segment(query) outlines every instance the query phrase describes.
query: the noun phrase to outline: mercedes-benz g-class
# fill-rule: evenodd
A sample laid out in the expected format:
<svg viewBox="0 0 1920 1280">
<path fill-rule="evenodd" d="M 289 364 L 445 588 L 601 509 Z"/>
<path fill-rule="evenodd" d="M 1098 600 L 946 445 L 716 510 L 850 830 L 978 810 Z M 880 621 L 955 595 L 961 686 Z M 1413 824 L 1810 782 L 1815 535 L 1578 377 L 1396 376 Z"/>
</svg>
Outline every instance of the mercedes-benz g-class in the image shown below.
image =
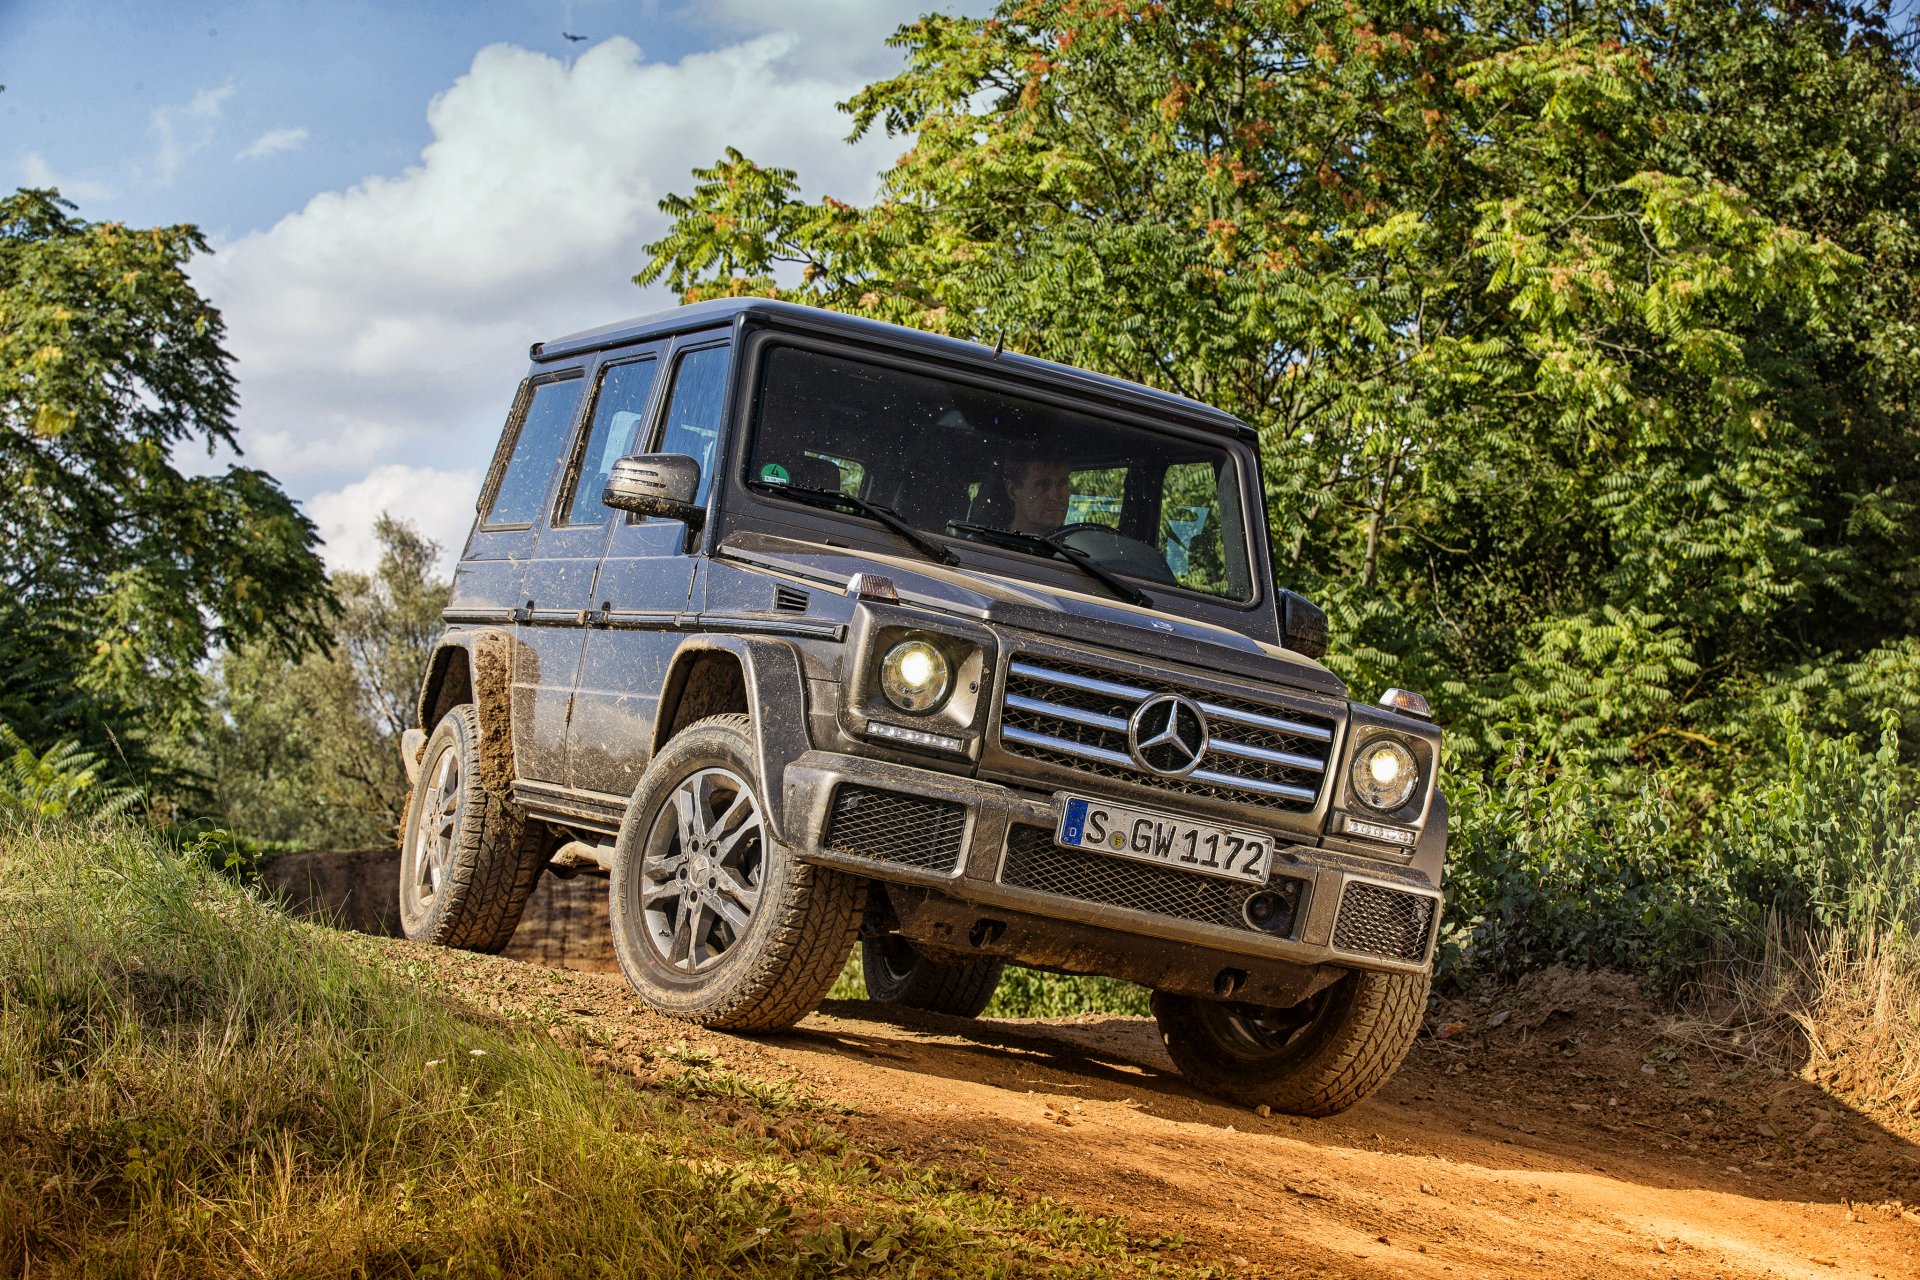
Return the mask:
<svg viewBox="0 0 1920 1280">
<path fill-rule="evenodd" d="M 871 998 L 966 1017 L 982 1011 L 1006 963 L 1144 983 L 1171 1058 L 1197 1087 L 1251 1105 L 1325 1115 L 1357 1103 L 1393 1074 L 1422 1019 L 1441 900 L 1446 805 L 1435 784 L 1440 739 L 1422 698 L 1396 689 L 1365 705 L 1323 666 L 1325 616 L 1274 581 L 1253 430 L 1193 400 L 999 350 L 775 301 L 707 302 L 537 345 L 486 477 L 405 752 L 414 787 L 403 835 L 400 906 L 408 936 L 478 950 L 504 946 L 540 874 L 608 873 L 614 949 L 635 992 L 655 1010 L 710 1026 L 758 1031 L 793 1024 L 821 1001 L 858 938 Z"/>
</svg>

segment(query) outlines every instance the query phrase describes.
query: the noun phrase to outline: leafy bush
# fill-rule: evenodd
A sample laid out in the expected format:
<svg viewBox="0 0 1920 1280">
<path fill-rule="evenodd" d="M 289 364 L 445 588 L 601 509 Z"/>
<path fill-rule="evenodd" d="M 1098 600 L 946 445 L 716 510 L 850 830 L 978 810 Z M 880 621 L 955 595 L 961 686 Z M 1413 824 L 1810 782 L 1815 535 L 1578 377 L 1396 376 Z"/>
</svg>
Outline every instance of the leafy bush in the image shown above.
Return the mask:
<svg viewBox="0 0 1920 1280">
<path fill-rule="evenodd" d="M 994 995 L 982 1016 L 1001 1018 L 1034 1018 L 1071 1016 L 1086 1013 L 1100 1013 L 1145 1016 L 1151 992 L 1135 984 L 1107 977 L 1057 974 L 1010 964 L 1005 970 Z M 827 996 L 833 1000 L 864 1000 L 868 998 L 862 971 L 860 948 L 856 947 Z"/>
<path fill-rule="evenodd" d="M 0 810 L 43 818 L 119 814 L 137 805 L 143 797 L 138 788 L 108 780 L 104 760 L 70 741 L 59 742 L 43 753 L 37 753 L 9 726 L 0 723 L 0 749 L 7 753 L 0 760 Z"/>
<path fill-rule="evenodd" d="M 1758 955 L 1769 918 L 1824 935 L 1873 939 L 1898 951 L 1910 945 L 1920 924 L 1920 788 L 1900 761 L 1898 736 L 1890 724 L 1873 750 L 1853 738 L 1817 738 L 1789 720 L 1781 727 L 1785 754 L 1777 768 L 1734 786 L 1701 814 L 1681 804 L 1657 776 L 1627 779 L 1577 761 L 1555 770 L 1518 751 L 1488 779 L 1454 783 L 1447 905 L 1439 963 L 1442 981 L 1481 971 L 1508 978 L 1554 962 L 1601 966 L 1644 974 L 1669 987 L 1685 981 L 1702 961 L 1727 951 Z"/>
<path fill-rule="evenodd" d="M 1007 967 L 985 1016 L 1012 1018 L 1062 1017 L 1086 1013 L 1098 1013 L 1143 1016 L 1148 1012 L 1149 989 L 1113 978 L 1056 974 L 1017 966 Z"/>
</svg>

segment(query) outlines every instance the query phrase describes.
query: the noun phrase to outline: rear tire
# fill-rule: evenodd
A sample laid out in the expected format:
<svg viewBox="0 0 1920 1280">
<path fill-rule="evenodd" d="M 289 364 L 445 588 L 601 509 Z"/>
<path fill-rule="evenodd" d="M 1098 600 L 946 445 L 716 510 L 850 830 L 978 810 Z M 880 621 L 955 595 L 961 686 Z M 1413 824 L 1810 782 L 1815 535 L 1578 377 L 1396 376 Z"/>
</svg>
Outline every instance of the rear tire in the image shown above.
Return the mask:
<svg viewBox="0 0 1920 1280">
<path fill-rule="evenodd" d="M 479 718 L 472 703 L 452 708 L 435 728 L 422 753 L 420 771 L 410 795 L 401 844 L 399 898 L 401 931 L 411 940 L 479 952 L 498 952 L 510 941 L 545 862 L 551 837 L 544 824 L 524 822 L 503 799 L 480 785 Z"/>
<path fill-rule="evenodd" d="M 889 936 L 862 940 L 862 970 L 870 1001 L 966 1018 L 976 1018 L 991 1002 L 1005 965 L 997 959 L 951 963 L 936 959 L 904 938 Z"/>
<path fill-rule="evenodd" d="M 759 787 L 750 719 L 738 714 L 704 718 L 678 733 L 649 764 L 638 785 L 616 845 L 610 890 L 613 942 L 623 973 L 642 1000 L 661 1014 L 710 1027 L 757 1032 L 785 1028 L 812 1012 L 840 973 L 852 945 L 864 905 L 865 881 L 800 861 L 772 836 Z"/>
<path fill-rule="evenodd" d="M 1321 1118 L 1342 1112 L 1372 1095 L 1393 1076 L 1412 1044 L 1425 1011 L 1430 976 L 1353 971 L 1296 1007 L 1279 1010 L 1156 992 L 1151 1006 L 1167 1051 L 1184 1078 L 1203 1091 L 1236 1103 Z"/>
</svg>

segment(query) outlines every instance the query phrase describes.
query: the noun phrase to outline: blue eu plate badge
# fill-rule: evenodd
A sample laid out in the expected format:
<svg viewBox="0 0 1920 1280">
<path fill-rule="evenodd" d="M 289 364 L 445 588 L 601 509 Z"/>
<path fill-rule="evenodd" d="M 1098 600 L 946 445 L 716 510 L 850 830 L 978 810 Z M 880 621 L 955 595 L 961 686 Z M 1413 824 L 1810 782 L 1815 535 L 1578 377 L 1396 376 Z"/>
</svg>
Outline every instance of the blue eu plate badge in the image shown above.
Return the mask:
<svg viewBox="0 0 1920 1280">
<path fill-rule="evenodd" d="M 1081 845 L 1089 802 L 1083 799 L 1072 799 L 1067 803 L 1059 838 L 1060 842 L 1069 845 Z"/>
</svg>

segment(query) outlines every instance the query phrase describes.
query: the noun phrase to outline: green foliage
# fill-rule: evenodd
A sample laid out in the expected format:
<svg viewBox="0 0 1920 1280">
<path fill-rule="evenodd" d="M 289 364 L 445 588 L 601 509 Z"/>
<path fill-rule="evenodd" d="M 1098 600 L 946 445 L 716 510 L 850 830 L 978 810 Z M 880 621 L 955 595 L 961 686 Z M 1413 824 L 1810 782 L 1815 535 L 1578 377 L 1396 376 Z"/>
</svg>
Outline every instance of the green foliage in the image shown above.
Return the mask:
<svg viewBox="0 0 1920 1280">
<path fill-rule="evenodd" d="M 1061 975 L 1019 966 L 1008 966 L 984 1016 L 1010 1018 L 1049 1018 L 1091 1013 L 1143 1016 L 1149 1012 L 1150 991 L 1136 984 L 1098 976 Z"/>
<path fill-rule="evenodd" d="M 0 813 L 39 818 L 102 817 L 124 813 L 139 804 L 144 797 L 139 788 L 112 781 L 103 759 L 71 742 L 61 742 L 38 754 L 8 725 L 0 721 L 0 750 L 8 753 L 0 759 Z"/>
<path fill-rule="evenodd" d="M 220 825 L 253 839 L 312 848 L 365 848 L 394 840 L 408 789 L 399 749 L 400 734 L 415 721 L 414 707 L 450 588 L 436 577 L 439 548 L 406 523 L 383 514 L 374 525 L 383 553 L 374 574 L 335 572 L 330 583 L 340 605 L 326 649 L 295 660 L 259 641 L 220 654 L 208 685 L 209 719 L 182 762 L 211 781 L 206 814 Z"/>
<path fill-rule="evenodd" d="M 1391 683 L 1430 690 L 1469 767 L 1486 767 L 1519 741 L 1546 758 L 1642 769 L 1686 765 L 1685 790 L 1702 795 L 1770 746 L 1771 720 L 1751 713 L 1790 682 L 1847 684 L 1846 672 L 1911 639 L 1920 559 L 1919 361 L 1920 84 L 1880 13 L 1826 5 L 1633 0 L 1545 7 L 1494 0 L 1400 0 L 1396 3 L 1022 0 L 981 19 L 931 14 L 898 33 L 905 68 L 847 102 L 857 136 L 879 128 L 911 140 L 868 207 L 801 198 L 799 177 L 730 151 L 662 205 L 675 219 L 639 276 L 696 296 L 770 294 L 1022 349 L 1202 398 L 1259 427 L 1280 576 L 1329 607 L 1336 668 L 1362 689 Z M 1920 692 L 1912 665 L 1881 665 L 1882 705 L 1911 706 Z M 1804 703 L 1833 730 L 1865 730 L 1858 698 Z"/>
<path fill-rule="evenodd" d="M 1143 1016 L 1149 1012 L 1150 991 L 1135 984 L 1105 977 L 1058 974 L 1011 964 L 1007 967 L 983 1016 L 998 1018 L 1048 1018 L 1093 1013 Z M 864 1000 L 868 998 L 857 947 L 828 993 L 829 1000 Z"/>
<path fill-rule="evenodd" d="M 1439 965 L 1442 981 L 1473 971 L 1510 977 L 1557 962 L 1646 973 L 1669 986 L 1682 982 L 1705 960 L 1731 951 L 1758 955 L 1776 924 L 1920 957 L 1920 786 L 1900 760 L 1898 736 L 1889 727 L 1871 751 L 1852 738 L 1817 738 L 1789 716 L 1781 726 L 1786 758 L 1781 771 L 1743 779 L 1705 815 L 1690 811 L 1664 779 L 1610 780 L 1577 760 L 1554 772 L 1519 750 L 1485 781 L 1455 789 L 1447 900 Z"/>
<path fill-rule="evenodd" d="M 22 190 L 0 201 L 0 475 L 0 632 L 33 660 L 0 665 L 0 706 L 30 741 L 76 738 L 89 746 L 104 745 L 111 724 L 131 765 L 145 739 L 176 733 L 194 721 L 200 707 L 196 667 L 216 644 L 261 643 L 292 654 L 318 639 L 330 603 L 311 524 L 269 475 L 240 466 L 204 476 L 185 474 L 174 460 L 187 445 L 239 452 L 232 423 L 234 387 L 220 316 L 191 286 L 184 265 L 207 245 L 192 226 L 140 230 L 79 220 L 53 191 Z"/>
</svg>

